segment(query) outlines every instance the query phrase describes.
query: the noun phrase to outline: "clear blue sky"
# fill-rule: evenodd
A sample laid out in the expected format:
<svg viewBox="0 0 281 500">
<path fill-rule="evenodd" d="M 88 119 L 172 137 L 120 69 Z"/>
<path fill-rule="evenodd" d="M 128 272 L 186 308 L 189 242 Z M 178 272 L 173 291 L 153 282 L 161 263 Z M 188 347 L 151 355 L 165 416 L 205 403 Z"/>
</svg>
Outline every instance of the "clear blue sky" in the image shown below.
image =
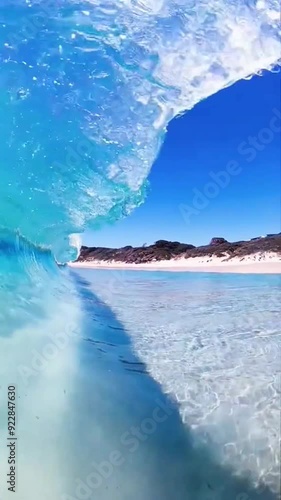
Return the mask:
<svg viewBox="0 0 281 500">
<path fill-rule="evenodd" d="M 250 238 L 259 235 L 280 231 L 280 162 L 280 131 L 281 126 L 280 99 L 280 74 L 266 72 L 262 77 L 255 77 L 248 81 L 241 81 L 202 102 L 183 116 L 172 121 L 169 126 L 165 142 L 149 176 L 150 186 L 145 203 L 125 219 L 98 231 L 85 234 L 83 240 L 85 245 L 120 247 L 128 244 L 135 245 L 149 244 L 159 239 L 165 239 L 191 243 L 198 245 L 207 243 L 214 236 L 222 236 L 231 241 Z M 236 160 L 234 175 L 227 174 L 229 181 L 226 187 L 206 186 L 210 182 L 214 182 L 209 172 L 227 171 L 229 162 Z M 249 137 L 258 137 L 257 142 Z M 203 201 L 197 201 L 203 194 Z"/>
</svg>

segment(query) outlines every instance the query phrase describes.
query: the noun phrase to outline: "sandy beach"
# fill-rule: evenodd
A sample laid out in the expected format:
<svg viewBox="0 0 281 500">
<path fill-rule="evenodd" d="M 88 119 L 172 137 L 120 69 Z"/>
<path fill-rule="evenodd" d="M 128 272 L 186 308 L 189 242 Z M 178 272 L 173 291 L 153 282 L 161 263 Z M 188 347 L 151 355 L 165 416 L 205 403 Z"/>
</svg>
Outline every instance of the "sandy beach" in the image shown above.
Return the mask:
<svg viewBox="0 0 281 500">
<path fill-rule="evenodd" d="M 69 263 L 69 266 L 74 268 L 107 269 L 138 270 L 160 271 L 197 272 L 232 273 L 259 274 L 281 274 L 281 254 L 269 253 L 259 253 L 247 256 L 240 259 L 236 257 L 231 259 L 227 256 L 221 258 L 215 257 L 196 257 L 187 259 L 183 258 L 152 262 L 143 264 L 135 264 L 113 261 L 103 261 L 99 260 L 75 262 Z"/>
</svg>

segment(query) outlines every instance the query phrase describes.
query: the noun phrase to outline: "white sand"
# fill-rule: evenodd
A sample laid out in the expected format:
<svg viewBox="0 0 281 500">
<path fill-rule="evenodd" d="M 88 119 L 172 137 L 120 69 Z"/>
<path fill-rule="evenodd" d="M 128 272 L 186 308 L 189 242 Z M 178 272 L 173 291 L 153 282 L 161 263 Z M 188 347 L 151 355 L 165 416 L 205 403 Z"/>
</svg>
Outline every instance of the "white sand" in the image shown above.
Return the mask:
<svg viewBox="0 0 281 500">
<path fill-rule="evenodd" d="M 281 274 L 281 255 L 273 252 L 258 253 L 242 258 L 234 258 L 230 259 L 228 255 L 222 258 L 214 257 L 208 257 L 182 258 L 160 261 L 154 261 L 144 264 L 129 264 L 122 262 L 108 261 L 110 262 L 96 260 L 81 262 L 69 263 L 70 267 L 77 268 L 104 269 L 142 270 L 161 271 L 209 272 L 228 273 L 268 274 Z"/>
</svg>

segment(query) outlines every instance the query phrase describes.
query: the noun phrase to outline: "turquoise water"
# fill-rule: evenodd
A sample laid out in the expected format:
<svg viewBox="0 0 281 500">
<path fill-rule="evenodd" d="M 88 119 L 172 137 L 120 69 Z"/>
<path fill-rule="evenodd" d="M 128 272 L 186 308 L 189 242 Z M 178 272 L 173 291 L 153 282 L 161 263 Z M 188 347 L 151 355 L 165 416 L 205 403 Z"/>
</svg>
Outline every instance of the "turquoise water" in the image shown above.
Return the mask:
<svg viewBox="0 0 281 500">
<path fill-rule="evenodd" d="M 13 494 L 16 500 L 184 500 L 276 498 L 277 366 L 277 277 L 250 278 L 202 277 L 131 274 L 116 282 L 113 274 L 86 274 L 86 282 L 69 272 L 64 263 L 78 256 L 81 232 L 124 217 L 145 200 L 148 175 L 161 146 L 169 121 L 214 93 L 263 69 L 275 70 L 280 54 L 280 31 L 279 8 L 275 0 L 216 0 L 212 1 L 132 0 L 0 0 L 0 126 L 1 140 L 0 173 L 0 499 L 7 500 Z M 7 490 L 8 463 L 7 388 L 16 386 L 17 472 L 15 494 Z M 145 436 L 130 436 L 140 425 L 144 428 Z M 262 492 L 256 488 L 260 477 L 267 485 Z"/>
<path fill-rule="evenodd" d="M 280 55 L 280 29 L 279 8 L 275 0 L 208 0 L 175 0 L 103 0 L 1 0 L 0 5 L 0 129 L 1 141 L 0 226 L 18 232 L 34 244 L 48 246 L 60 262 L 76 257 L 77 251 L 69 246 L 69 236 L 117 219 L 129 213 L 144 200 L 148 174 L 163 142 L 168 122 L 176 115 L 190 109 L 202 100 L 237 81 L 261 70 L 276 68 Z"/>
<path fill-rule="evenodd" d="M 66 267 L 58 272 L 59 278 L 51 280 L 54 288 L 37 293 L 36 284 L 46 271 L 45 265 L 38 265 L 32 288 L 35 292 L 29 297 L 24 324 L 17 324 L 1 338 L 0 393 L 1 409 L 6 407 L 6 385 L 15 384 L 17 389 L 18 436 L 17 461 L 18 478 L 16 498 L 20 500 L 112 500 L 222 500 L 226 499 L 277 500 L 279 483 L 280 395 L 280 276 L 263 276 L 104 271 L 69 271 Z M 0 466 L 2 475 L 6 469 L 6 447 L 0 448 Z M 10 494 L 1 480 L 0 498 L 8 500 Z M 5 416 L 2 409 L 1 414 L 1 435 L 6 436 Z"/>
</svg>

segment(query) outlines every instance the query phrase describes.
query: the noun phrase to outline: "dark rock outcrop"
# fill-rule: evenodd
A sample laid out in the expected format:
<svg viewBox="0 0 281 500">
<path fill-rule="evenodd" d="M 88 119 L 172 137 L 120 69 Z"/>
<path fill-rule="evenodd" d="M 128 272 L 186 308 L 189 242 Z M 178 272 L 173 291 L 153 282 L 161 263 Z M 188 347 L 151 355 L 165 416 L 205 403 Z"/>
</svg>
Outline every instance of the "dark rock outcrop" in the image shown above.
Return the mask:
<svg viewBox="0 0 281 500">
<path fill-rule="evenodd" d="M 223 238 L 213 238 L 209 245 L 196 247 L 194 245 L 164 240 L 158 240 L 153 244 L 148 246 L 138 247 L 126 246 L 120 249 L 97 247 L 90 247 L 82 246 L 78 261 L 95 261 L 95 260 L 142 264 L 144 263 L 163 260 L 168 260 L 181 257 L 187 258 L 194 257 L 215 256 L 227 259 L 237 257 L 241 259 L 246 256 L 260 252 L 274 252 L 281 255 L 281 233 L 275 235 L 271 234 L 265 237 L 254 238 L 248 241 L 229 242 Z"/>
<path fill-rule="evenodd" d="M 211 239 L 210 246 L 211 246 L 223 244 L 227 243 L 229 242 L 225 239 L 221 237 L 214 237 Z"/>
</svg>

